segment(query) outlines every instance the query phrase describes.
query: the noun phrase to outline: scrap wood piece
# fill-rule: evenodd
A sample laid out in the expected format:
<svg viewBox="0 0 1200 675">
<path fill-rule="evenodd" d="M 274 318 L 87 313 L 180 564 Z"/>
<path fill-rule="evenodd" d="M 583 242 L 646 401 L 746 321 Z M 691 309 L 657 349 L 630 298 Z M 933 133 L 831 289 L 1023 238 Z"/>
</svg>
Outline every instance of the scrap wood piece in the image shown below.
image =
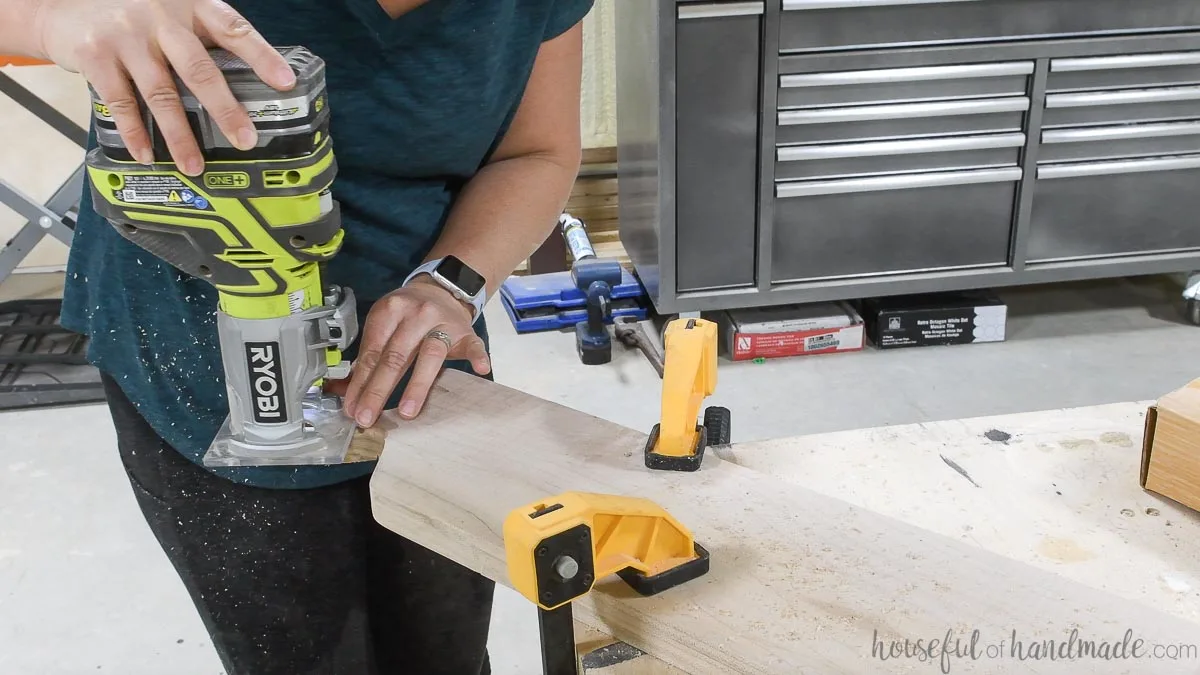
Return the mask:
<svg viewBox="0 0 1200 675">
<path fill-rule="evenodd" d="M 656 596 L 640 597 L 618 579 L 605 580 L 575 604 L 575 617 L 689 674 L 768 673 L 806 674 L 932 672 L 945 644 L 953 673 L 1197 673 L 1199 661 L 1088 657 L 1051 661 L 1043 649 L 1087 642 L 1104 654 L 1127 638 L 1167 646 L 1200 642 L 1200 627 L 1145 606 L 1080 586 L 1057 576 L 713 457 L 696 474 L 645 470 L 640 453 L 647 435 L 462 372 L 447 370 L 433 388 L 423 413 L 413 422 L 385 416 L 386 445 L 371 483 L 375 518 L 390 529 L 508 586 L 501 524 L 512 508 L 570 490 L 650 497 L 692 530 L 713 556 L 710 574 Z M 917 640 L 927 653 L 916 654 Z"/>
</svg>

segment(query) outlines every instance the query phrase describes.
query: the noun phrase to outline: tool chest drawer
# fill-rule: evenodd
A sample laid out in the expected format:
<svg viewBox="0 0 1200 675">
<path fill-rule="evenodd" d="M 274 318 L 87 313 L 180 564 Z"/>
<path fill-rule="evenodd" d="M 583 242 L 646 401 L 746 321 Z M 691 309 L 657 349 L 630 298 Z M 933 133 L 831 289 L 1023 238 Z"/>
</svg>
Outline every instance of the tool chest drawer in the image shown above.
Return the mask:
<svg viewBox="0 0 1200 675">
<path fill-rule="evenodd" d="M 1020 133 L 962 136 L 816 145 L 784 146 L 776 149 L 775 179 L 800 179 L 841 177 L 905 172 L 1012 166 L 1018 165 L 1021 149 L 1025 146 L 1026 136 Z"/>
<path fill-rule="evenodd" d="M 777 114 L 776 142 L 782 144 L 810 143 L 916 137 L 933 135 L 995 133 L 1021 131 L 1031 100 L 1023 96 L 976 100 L 796 109 L 780 109 Z"/>
<path fill-rule="evenodd" d="M 1189 119 L 1200 119 L 1200 85 L 1195 86 L 1050 94 L 1046 98 L 1043 126 L 1049 128 L 1079 125 L 1114 124 Z"/>
<path fill-rule="evenodd" d="M 772 283 L 1006 264 L 1008 257 L 1018 182 L 1023 174 L 1019 167 L 981 170 L 919 173 L 824 181 L 792 181 L 776 183 L 774 213 Z"/>
<path fill-rule="evenodd" d="M 934 44 L 1040 38 L 1183 30 L 1200 27 L 1200 2 L 1187 0 L 782 0 L 780 51 L 807 51 L 919 44 Z"/>
<path fill-rule="evenodd" d="M 1042 133 L 1039 154 L 1039 162 L 1054 162 L 1130 158 L 1195 153 L 1200 153 L 1200 121 L 1047 130 Z"/>
<path fill-rule="evenodd" d="M 1197 223 L 1200 208 L 1200 154 L 1170 157 L 1039 166 L 1029 227 L 1028 258 L 1031 263 L 1194 249 L 1200 249 L 1200 227 Z"/>
<path fill-rule="evenodd" d="M 1051 59 L 1046 89 L 1051 93 L 1107 89 L 1129 89 L 1200 84 L 1200 52 L 1175 52 L 1095 57 Z"/>
<path fill-rule="evenodd" d="M 785 56 L 780 59 L 778 102 L 780 107 L 815 107 L 962 99 L 975 97 L 1022 96 L 1027 93 L 1030 76 L 1034 71 L 1034 61 L 903 68 L 890 68 L 870 70 L 814 73 L 792 72 L 801 68 L 804 61 Z"/>
<path fill-rule="evenodd" d="M 677 243 L 677 285 L 681 292 L 747 286 L 754 282 L 757 245 L 757 218 L 760 121 L 762 2 L 707 2 L 679 4 L 674 49 L 677 58 L 676 107 L 682 111 L 675 119 L 674 196 Z M 720 254 L 720 264 L 711 264 L 714 254 Z"/>
</svg>

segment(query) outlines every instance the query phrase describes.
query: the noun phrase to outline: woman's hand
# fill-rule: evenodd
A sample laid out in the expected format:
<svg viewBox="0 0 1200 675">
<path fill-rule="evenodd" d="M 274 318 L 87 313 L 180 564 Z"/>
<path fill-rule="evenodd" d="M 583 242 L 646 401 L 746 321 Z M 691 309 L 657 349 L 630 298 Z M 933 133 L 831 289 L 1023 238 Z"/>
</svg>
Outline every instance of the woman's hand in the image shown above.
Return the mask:
<svg viewBox="0 0 1200 675">
<path fill-rule="evenodd" d="M 204 165 L 195 136 L 188 124 L 172 74 L 172 69 L 211 114 L 225 136 L 239 149 L 252 149 L 257 143 L 257 132 L 244 108 L 236 101 L 214 61 L 208 55 L 206 46 L 220 46 L 242 58 L 268 85 L 283 91 L 295 85 L 295 75 L 284 59 L 237 11 L 221 0 L 43 0 L 34 20 L 44 53 L 62 68 L 84 75 L 107 107 L 131 155 L 146 165 L 153 161 L 150 137 L 138 114 L 137 90 L 155 118 L 175 163 L 187 174 L 200 175 Z"/>
<path fill-rule="evenodd" d="M 468 360 L 477 374 L 484 375 L 490 372 L 490 360 L 483 342 L 472 328 L 471 309 L 429 278 L 422 276 L 415 279 L 407 286 L 391 293 L 375 303 L 365 320 L 358 357 L 355 361 L 344 394 L 344 409 L 361 427 L 370 427 L 378 419 L 384 405 L 411 366 L 412 375 L 399 404 L 398 413 L 409 420 L 419 413 L 431 387 L 446 360 Z M 445 333 L 441 338 L 435 331 Z"/>
</svg>

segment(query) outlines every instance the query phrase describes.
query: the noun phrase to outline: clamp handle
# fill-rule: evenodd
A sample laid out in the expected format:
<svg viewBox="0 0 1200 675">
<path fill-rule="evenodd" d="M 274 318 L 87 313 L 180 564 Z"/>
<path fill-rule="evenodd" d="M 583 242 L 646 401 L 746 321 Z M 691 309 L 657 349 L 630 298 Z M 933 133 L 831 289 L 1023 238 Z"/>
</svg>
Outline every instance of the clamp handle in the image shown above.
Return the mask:
<svg viewBox="0 0 1200 675">
<path fill-rule="evenodd" d="M 515 589 L 544 610 L 554 610 L 589 592 L 596 581 L 615 574 L 641 595 L 653 595 L 703 575 L 709 570 L 709 553 L 694 540 L 692 533 L 655 502 L 640 498 L 577 492 L 569 492 L 513 510 L 505 520 L 503 528 L 509 577 Z"/>
</svg>

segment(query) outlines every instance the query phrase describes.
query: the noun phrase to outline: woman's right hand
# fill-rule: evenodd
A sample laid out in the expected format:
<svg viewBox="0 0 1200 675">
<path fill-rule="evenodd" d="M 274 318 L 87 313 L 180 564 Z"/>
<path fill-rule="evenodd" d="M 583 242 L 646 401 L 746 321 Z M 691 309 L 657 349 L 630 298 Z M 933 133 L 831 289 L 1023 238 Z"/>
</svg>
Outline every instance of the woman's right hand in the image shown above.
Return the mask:
<svg viewBox="0 0 1200 675">
<path fill-rule="evenodd" d="M 280 91 L 294 87 L 295 75 L 281 55 L 234 9 L 220 0 L 44 0 L 37 21 L 43 52 L 62 68 L 82 74 L 107 106 L 129 151 L 136 160 L 148 165 L 153 159 L 149 135 L 139 116 L 135 89 L 148 106 L 176 164 L 188 175 L 199 175 L 203 170 L 203 158 L 185 114 L 171 71 L 175 72 L 206 108 L 224 135 L 239 149 L 250 149 L 257 143 L 257 133 L 245 109 L 235 99 L 218 68 L 206 51 L 209 46 L 222 47 L 242 58 L 264 82 Z"/>
</svg>

